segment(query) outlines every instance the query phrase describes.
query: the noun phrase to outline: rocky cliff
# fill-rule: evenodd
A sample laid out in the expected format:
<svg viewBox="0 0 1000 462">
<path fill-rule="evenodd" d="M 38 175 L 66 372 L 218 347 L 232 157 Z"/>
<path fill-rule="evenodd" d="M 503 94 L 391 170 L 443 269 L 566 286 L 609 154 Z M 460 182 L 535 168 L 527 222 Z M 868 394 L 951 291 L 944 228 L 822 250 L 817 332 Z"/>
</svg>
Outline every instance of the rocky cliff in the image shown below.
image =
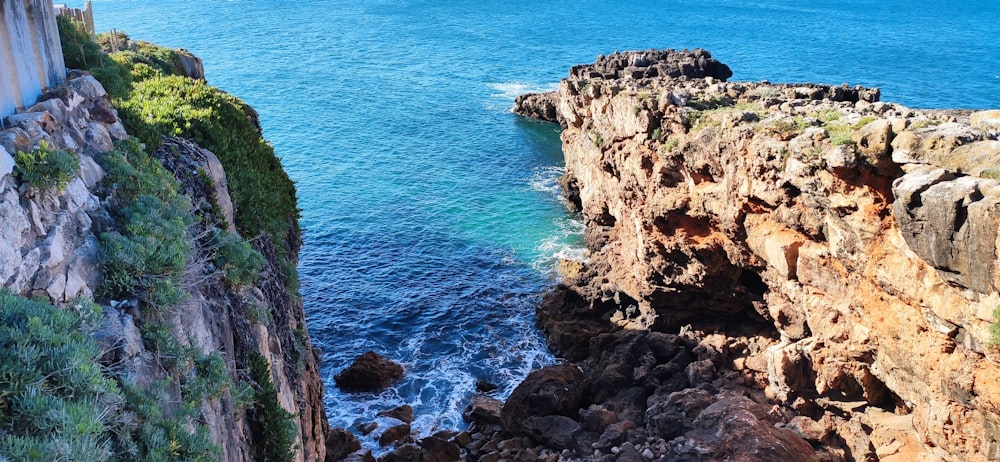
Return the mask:
<svg viewBox="0 0 1000 462">
<path fill-rule="evenodd" d="M 291 284 L 298 247 L 296 222 L 289 223 L 290 243 L 274 242 L 269 235 L 239 237 L 233 211 L 254 209 L 253 203 L 241 203 L 231 198 L 225 164 L 215 154 L 186 139 L 166 138 L 157 149 L 144 151 L 129 136 L 101 83 L 87 73 L 72 73 L 67 81 L 43 95 L 40 102 L 5 119 L 0 135 L 0 281 L 9 292 L 66 307 L 81 299 L 98 301 L 103 316 L 92 334 L 100 347 L 98 363 L 117 383 L 99 416 L 108 434 L 87 455 L 95 460 L 325 460 L 328 424 L 323 407 L 323 386 L 304 321 L 302 305 Z M 5 432 L 2 456 L 16 457 L 23 448 Z M 65 159 L 64 178 L 52 182 L 54 158 Z M 178 269 L 160 261 L 169 259 L 174 246 L 182 250 Z M 67 456 L 57 444 L 45 443 L 45 454 Z M 194 442 L 203 435 L 211 443 L 203 447 Z M 9 377 L 2 380 L 6 388 L 18 380 Z M 4 400 L 4 412 L 18 407 Z M 182 224 L 172 236 L 168 233 L 174 223 Z M 179 216 L 165 213 L 181 206 Z M 169 277 L 163 274 L 168 268 L 177 273 Z"/>
<path fill-rule="evenodd" d="M 649 454 L 684 460 L 766 460 L 775 440 L 792 453 L 829 460 L 996 460 L 1000 455 L 1000 359 L 991 331 L 1000 302 L 998 256 L 1000 111 L 921 111 L 879 101 L 879 90 L 858 87 L 725 81 L 732 74 L 705 51 L 686 52 L 632 52 L 599 57 L 595 64 L 575 67 L 556 93 L 519 97 L 517 112 L 561 122 L 566 169 L 563 183 L 570 206 L 583 211 L 589 255 L 584 268 L 548 297 L 539 313 L 553 346 L 571 359 L 580 360 L 591 381 L 603 381 L 606 394 L 631 388 L 633 416 L 609 419 L 629 422 L 637 449 L 649 439 L 666 441 Z M 704 414 L 735 394 L 746 399 L 742 409 L 764 409 L 743 415 L 795 433 L 725 442 L 726 427 Z M 677 369 L 675 353 L 665 354 L 664 344 L 690 344 L 692 353 Z M 682 385 L 669 385 L 671 370 L 687 372 Z M 616 345 L 629 345 L 630 352 L 608 362 Z M 586 416 L 574 409 L 571 416 L 587 431 Z M 589 401 L 608 408 L 612 400 L 591 396 Z M 697 407 L 682 404 L 701 389 Z M 704 439 L 706 429 L 718 430 L 715 441 Z M 671 404 L 677 418 L 663 412 Z M 621 335 L 641 336 L 623 343 Z"/>
</svg>

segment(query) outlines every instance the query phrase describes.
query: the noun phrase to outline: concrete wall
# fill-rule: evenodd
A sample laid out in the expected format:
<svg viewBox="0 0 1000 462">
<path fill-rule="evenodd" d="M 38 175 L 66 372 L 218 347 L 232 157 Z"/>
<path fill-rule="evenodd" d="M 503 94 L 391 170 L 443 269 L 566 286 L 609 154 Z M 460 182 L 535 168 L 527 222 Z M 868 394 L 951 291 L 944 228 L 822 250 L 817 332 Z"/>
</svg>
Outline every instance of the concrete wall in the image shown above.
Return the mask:
<svg viewBox="0 0 1000 462">
<path fill-rule="evenodd" d="M 53 8 L 51 0 L 0 0 L 0 118 L 10 115 L 19 107 L 26 107 L 34 104 L 43 89 L 56 85 L 65 78 L 66 72 Z"/>
</svg>

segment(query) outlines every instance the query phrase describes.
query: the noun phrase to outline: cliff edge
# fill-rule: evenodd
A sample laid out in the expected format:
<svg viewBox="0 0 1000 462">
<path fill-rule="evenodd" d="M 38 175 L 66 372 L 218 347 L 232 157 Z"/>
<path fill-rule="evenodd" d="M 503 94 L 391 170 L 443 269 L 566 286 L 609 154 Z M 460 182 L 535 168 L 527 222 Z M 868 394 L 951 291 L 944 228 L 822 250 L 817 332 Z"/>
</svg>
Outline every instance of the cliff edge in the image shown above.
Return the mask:
<svg viewBox="0 0 1000 462">
<path fill-rule="evenodd" d="M 296 266 L 300 241 L 294 188 L 269 144 L 262 138 L 255 112 L 235 97 L 207 85 L 188 54 L 114 36 L 112 47 L 102 50 L 70 22 L 60 18 L 60 31 L 69 66 L 85 68 L 70 72 L 66 81 L 42 94 L 39 102 L 4 119 L 0 129 L 0 339 L 4 352 L 0 399 L 0 460 L 226 460 L 325 461 L 328 425 L 323 404 L 323 385 L 297 293 Z"/>
<path fill-rule="evenodd" d="M 516 112 L 561 123 L 566 172 L 562 180 L 570 207 L 583 211 L 589 255 L 581 270 L 546 298 L 539 315 L 553 346 L 570 359 L 581 360 L 590 380 L 614 384 L 613 390 L 630 390 L 636 414 L 625 420 L 640 433 L 628 435 L 666 442 L 650 453 L 688 460 L 767 460 L 754 441 L 735 447 L 701 438 L 710 420 L 704 413 L 725 399 L 726 388 L 748 398 L 747 408 L 763 405 L 773 428 L 788 429 L 807 444 L 800 453 L 825 460 L 994 460 L 1000 457 L 1000 372 L 994 312 L 1000 305 L 998 255 L 1000 111 L 920 111 L 880 101 L 877 88 L 726 81 L 731 72 L 705 51 L 649 51 L 602 56 L 592 65 L 574 67 L 557 92 L 518 98 Z M 614 349 L 595 346 L 610 331 L 645 337 L 636 355 L 649 350 L 648 360 L 626 360 L 614 371 L 595 358 Z M 693 347 L 681 385 L 670 384 L 670 357 L 648 336 L 679 335 Z M 710 394 L 667 425 L 656 403 L 681 401 L 699 389 Z M 710 361 L 691 369 L 692 359 Z"/>
</svg>

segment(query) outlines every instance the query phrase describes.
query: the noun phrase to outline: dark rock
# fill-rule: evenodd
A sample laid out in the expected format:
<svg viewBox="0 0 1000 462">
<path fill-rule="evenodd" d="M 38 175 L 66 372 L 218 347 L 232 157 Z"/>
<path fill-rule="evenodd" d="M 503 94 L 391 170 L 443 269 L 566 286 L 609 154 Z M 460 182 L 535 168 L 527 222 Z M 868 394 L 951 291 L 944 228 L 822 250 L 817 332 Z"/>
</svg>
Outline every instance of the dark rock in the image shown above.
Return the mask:
<svg viewBox="0 0 1000 462">
<path fill-rule="evenodd" d="M 707 383 L 711 383 L 716 377 L 715 365 L 712 361 L 708 359 L 697 361 L 690 363 L 684 372 L 689 382 L 693 385 Z"/>
<path fill-rule="evenodd" d="M 378 391 L 385 388 L 394 380 L 400 378 L 403 374 L 403 367 L 373 352 L 369 351 L 360 356 L 352 365 L 335 376 L 334 379 L 338 386 L 347 391 Z"/>
<path fill-rule="evenodd" d="M 538 457 L 537 451 L 533 448 L 527 448 L 514 454 L 513 455 L 513 462 L 536 462 Z"/>
<path fill-rule="evenodd" d="M 183 49 L 177 49 L 177 56 L 183 71 L 183 75 L 196 80 L 205 80 L 205 75 L 202 60 L 198 57 Z"/>
<path fill-rule="evenodd" d="M 580 420 L 587 431 L 603 432 L 606 427 L 616 421 L 616 415 L 602 406 L 596 404 L 592 404 L 586 409 L 580 411 Z"/>
<path fill-rule="evenodd" d="M 580 429 L 580 425 L 571 418 L 559 415 L 549 415 L 540 417 L 532 416 L 523 421 L 520 428 L 524 433 L 536 441 L 548 447 L 557 449 L 572 448 L 574 445 L 574 437 Z"/>
<path fill-rule="evenodd" d="M 575 366 L 567 364 L 546 367 L 532 372 L 527 377 L 514 391 L 502 408 L 501 415 L 504 429 L 517 433 L 522 423 L 532 416 L 539 417 L 553 415 L 576 417 L 580 408 L 584 404 L 588 381 L 582 372 Z"/>
<path fill-rule="evenodd" d="M 357 425 L 358 430 L 364 435 L 367 435 L 376 429 L 379 425 L 375 422 L 369 422 L 367 423 L 361 423 Z"/>
<path fill-rule="evenodd" d="M 628 435 L 628 431 L 635 428 L 635 423 L 629 420 L 625 420 L 607 426 L 601 435 L 598 441 L 594 444 L 594 448 L 598 449 L 605 452 L 610 451 L 612 447 L 620 445 L 625 442 Z"/>
<path fill-rule="evenodd" d="M 455 437 L 460 433 L 453 430 L 443 430 L 434 433 L 430 436 L 437 438 L 448 441 L 452 440 Z"/>
<path fill-rule="evenodd" d="M 459 461 L 461 458 L 461 452 L 460 448 L 457 444 L 433 436 L 421 440 L 420 445 L 422 449 L 422 460 L 425 462 L 446 462 Z"/>
<path fill-rule="evenodd" d="M 382 462 L 420 462 L 422 453 L 420 448 L 414 444 L 405 444 L 379 459 Z"/>
<path fill-rule="evenodd" d="M 633 387 L 620 391 L 602 404 L 616 415 L 619 421 L 623 420 L 642 421 L 645 411 L 648 394 L 644 388 L 640 387 Z"/>
<path fill-rule="evenodd" d="M 766 408 L 743 396 L 724 392 L 717 401 L 700 413 L 693 423 L 694 430 L 688 432 L 682 437 L 672 441 L 668 459 L 691 460 L 788 461 L 811 461 L 815 459 L 815 452 L 810 444 L 791 431 L 783 428 L 776 428 L 768 416 Z"/>
<path fill-rule="evenodd" d="M 492 383 L 482 380 L 478 380 L 476 383 L 476 391 L 479 393 L 489 393 L 498 389 L 498 386 Z"/>
<path fill-rule="evenodd" d="M 648 407 L 645 416 L 647 430 L 651 434 L 667 440 L 676 437 L 693 428 L 694 419 L 706 408 L 715 401 L 715 397 L 706 391 L 696 388 L 689 388 L 682 391 L 672 393 L 665 397 L 661 395 L 655 395 L 648 400 Z"/>
<path fill-rule="evenodd" d="M 452 438 L 452 441 L 458 445 L 462 448 L 466 448 L 469 447 L 473 440 L 471 436 L 468 432 L 460 432 Z"/>
<path fill-rule="evenodd" d="M 413 410 L 411 406 L 407 404 L 406 404 L 390 410 L 381 411 L 376 415 L 388 417 L 398 420 L 405 423 L 412 423 L 413 419 Z"/>
<path fill-rule="evenodd" d="M 347 455 L 361 449 L 361 444 L 352 432 L 342 428 L 330 430 L 327 434 L 325 443 L 326 449 L 326 456 L 325 460 L 328 462 L 339 461 L 345 459 Z"/>
<path fill-rule="evenodd" d="M 346 456 L 343 460 L 343 462 L 375 462 L 376 460 L 371 451 L 367 450 L 362 451 L 358 450 Z"/>
<path fill-rule="evenodd" d="M 683 344 L 682 338 L 678 336 L 659 332 L 651 332 L 647 335 L 646 340 L 648 347 L 659 363 L 667 362 L 674 358 L 680 350 Z"/>
<path fill-rule="evenodd" d="M 118 121 L 116 112 L 109 102 L 104 99 L 100 99 L 94 102 L 93 107 L 89 109 L 90 114 L 92 119 L 96 121 L 108 124 L 112 124 Z"/>
<path fill-rule="evenodd" d="M 403 423 L 405 424 L 398 425 L 388 428 L 380 435 L 379 440 L 380 446 L 384 447 L 401 440 L 408 436 L 410 434 L 411 428 L 409 424 Z"/>
<path fill-rule="evenodd" d="M 633 447 L 630 447 L 619 452 L 615 461 L 618 462 L 645 462 L 645 461 L 640 452 Z"/>
<path fill-rule="evenodd" d="M 473 396 L 472 400 L 463 412 L 463 416 L 467 421 L 476 423 L 480 425 L 499 425 L 501 422 L 501 410 L 504 404 L 495 398 L 480 394 Z"/>
<path fill-rule="evenodd" d="M 545 93 L 531 93 L 517 96 L 515 100 L 515 105 L 513 111 L 517 114 L 531 118 L 557 123 L 562 120 L 558 112 L 557 102 L 558 100 L 557 92 L 549 92 Z"/>
<path fill-rule="evenodd" d="M 708 51 L 700 49 L 689 50 L 679 50 L 668 49 L 662 50 L 629 51 L 599 56 L 594 64 L 575 66 L 570 71 L 570 79 L 634 79 L 658 77 L 681 78 L 679 77 L 696 78 L 712 77 L 723 81 L 732 76 L 732 72 L 728 66 L 714 59 Z"/>
</svg>

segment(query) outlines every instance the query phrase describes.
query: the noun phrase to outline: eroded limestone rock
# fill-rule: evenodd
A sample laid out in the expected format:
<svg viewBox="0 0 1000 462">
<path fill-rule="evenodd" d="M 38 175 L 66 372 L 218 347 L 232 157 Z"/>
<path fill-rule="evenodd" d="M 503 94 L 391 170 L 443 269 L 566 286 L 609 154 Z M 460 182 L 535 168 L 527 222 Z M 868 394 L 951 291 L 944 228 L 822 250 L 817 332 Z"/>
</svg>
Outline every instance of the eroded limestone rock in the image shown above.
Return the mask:
<svg viewBox="0 0 1000 462">
<path fill-rule="evenodd" d="M 879 101 L 879 90 L 860 87 L 732 82 L 713 77 L 668 78 L 639 69 L 649 65 L 641 51 L 574 68 L 557 93 L 567 171 L 562 183 L 584 218 L 590 259 L 580 275 L 548 296 L 540 313 L 551 343 L 571 358 L 591 361 L 614 348 L 586 350 L 578 346 L 597 338 L 610 321 L 629 328 L 674 332 L 687 323 L 727 332 L 736 343 L 747 343 L 733 332 L 764 318 L 781 336 L 722 366 L 715 362 L 714 388 L 731 369 L 748 374 L 743 383 L 767 388 L 786 413 L 821 417 L 822 432 L 800 419 L 794 428 L 816 442 L 830 460 L 910 454 L 954 460 L 992 460 L 1000 456 L 1000 371 L 989 343 L 992 312 L 1000 302 L 997 282 L 998 166 L 1000 145 L 992 111 L 956 116 L 944 111 L 919 111 Z M 689 358 L 680 368 L 656 360 L 645 366 L 640 354 L 628 366 L 594 369 L 594 382 L 627 388 L 632 382 L 629 371 L 646 370 L 669 390 L 672 378 L 683 373 L 685 382 L 713 380 L 704 358 Z M 878 406 L 908 416 L 922 443 L 887 427 L 891 419 L 872 420 L 866 410 Z M 752 412 L 732 416 L 754 429 L 759 416 Z M 684 452 L 684 443 L 712 445 L 692 435 L 673 446 Z M 788 461 L 809 452 L 799 443 L 801 454 L 771 454 Z"/>
</svg>

